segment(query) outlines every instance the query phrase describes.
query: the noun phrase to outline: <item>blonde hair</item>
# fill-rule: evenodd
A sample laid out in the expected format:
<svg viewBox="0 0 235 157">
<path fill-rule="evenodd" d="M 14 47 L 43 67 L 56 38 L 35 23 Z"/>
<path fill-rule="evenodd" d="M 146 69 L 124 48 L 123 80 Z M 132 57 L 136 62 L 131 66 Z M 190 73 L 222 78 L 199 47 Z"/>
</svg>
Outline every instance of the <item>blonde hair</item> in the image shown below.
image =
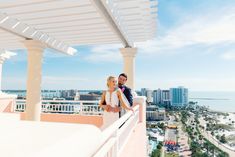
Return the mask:
<svg viewBox="0 0 235 157">
<path fill-rule="evenodd" d="M 111 80 L 117 78 L 114 76 L 109 76 L 107 79 L 107 87 L 109 87 L 109 83 Z"/>
</svg>

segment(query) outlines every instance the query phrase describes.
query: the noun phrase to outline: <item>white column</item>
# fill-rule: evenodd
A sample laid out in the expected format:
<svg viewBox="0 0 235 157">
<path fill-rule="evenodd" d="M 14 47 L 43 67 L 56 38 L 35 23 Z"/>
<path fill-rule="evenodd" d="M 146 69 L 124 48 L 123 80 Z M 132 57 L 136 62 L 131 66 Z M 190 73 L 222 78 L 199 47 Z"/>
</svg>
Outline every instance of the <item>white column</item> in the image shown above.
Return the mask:
<svg viewBox="0 0 235 157">
<path fill-rule="evenodd" d="M 28 50 L 28 59 L 27 78 L 27 83 L 26 102 L 26 119 L 24 120 L 40 121 L 41 107 L 41 86 L 42 70 L 42 66 L 43 52 L 45 47 L 41 42 L 33 40 L 26 40 L 24 44 Z"/>
<path fill-rule="evenodd" d="M 124 64 L 124 68 L 123 69 L 124 73 L 126 73 L 128 78 L 127 81 L 126 85 L 132 89 L 134 92 L 135 88 L 135 56 L 137 52 L 137 48 L 121 48 L 120 50 L 123 57 Z"/>
</svg>

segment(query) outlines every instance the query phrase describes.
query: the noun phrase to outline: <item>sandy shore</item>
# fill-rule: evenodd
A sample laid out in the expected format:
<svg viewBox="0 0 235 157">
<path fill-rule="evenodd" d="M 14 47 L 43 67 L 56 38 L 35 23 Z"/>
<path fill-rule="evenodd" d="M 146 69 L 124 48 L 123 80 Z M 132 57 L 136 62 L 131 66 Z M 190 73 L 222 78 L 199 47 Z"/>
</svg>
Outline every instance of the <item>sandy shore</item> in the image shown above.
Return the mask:
<svg viewBox="0 0 235 157">
<path fill-rule="evenodd" d="M 214 137 L 215 139 L 218 134 L 220 136 L 225 135 L 227 142 L 226 144 L 223 144 L 230 149 L 235 150 L 235 113 L 231 112 L 223 112 L 213 111 L 209 111 L 210 114 L 213 113 L 211 118 L 215 119 L 217 122 L 217 124 L 223 124 L 229 127 L 231 129 L 225 130 L 227 129 L 222 129 L 222 128 L 215 131 L 214 132 Z M 217 113 L 223 113 L 219 115 Z"/>
</svg>

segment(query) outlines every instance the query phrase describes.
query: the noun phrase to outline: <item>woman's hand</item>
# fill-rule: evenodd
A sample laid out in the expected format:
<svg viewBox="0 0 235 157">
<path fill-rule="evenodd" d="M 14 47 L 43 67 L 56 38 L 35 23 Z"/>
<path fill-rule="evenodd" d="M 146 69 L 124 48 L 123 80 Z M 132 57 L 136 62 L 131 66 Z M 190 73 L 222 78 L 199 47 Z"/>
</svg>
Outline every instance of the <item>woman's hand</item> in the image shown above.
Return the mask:
<svg viewBox="0 0 235 157">
<path fill-rule="evenodd" d="M 130 106 L 129 110 L 132 111 L 133 116 L 135 113 L 134 109 L 131 107 Z"/>
<path fill-rule="evenodd" d="M 113 111 L 114 113 L 119 112 L 120 112 L 120 108 L 116 105 L 113 109 Z"/>
<path fill-rule="evenodd" d="M 103 105 L 103 107 L 105 111 L 110 112 L 112 107 L 109 105 Z"/>
</svg>

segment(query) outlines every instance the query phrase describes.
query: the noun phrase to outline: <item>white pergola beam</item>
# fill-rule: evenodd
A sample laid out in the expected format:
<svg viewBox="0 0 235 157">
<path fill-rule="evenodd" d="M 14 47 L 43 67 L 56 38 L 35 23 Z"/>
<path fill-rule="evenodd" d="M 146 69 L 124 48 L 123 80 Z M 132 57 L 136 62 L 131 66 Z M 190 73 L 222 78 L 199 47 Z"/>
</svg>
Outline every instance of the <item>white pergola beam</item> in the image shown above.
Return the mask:
<svg viewBox="0 0 235 157">
<path fill-rule="evenodd" d="M 34 4 L 28 5 L 19 6 L 9 7 L 3 8 L 5 7 L 1 7 L 1 11 L 3 12 L 8 11 L 9 16 L 10 15 L 19 14 L 25 14 L 30 13 L 30 14 L 34 13 L 47 11 L 54 10 L 67 9 L 75 8 L 80 7 L 88 6 L 90 5 L 89 1 L 83 0 L 77 0 L 72 3 L 66 3 L 63 1 L 48 1 Z"/>
<path fill-rule="evenodd" d="M 26 22 L 30 23 L 32 25 L 37 25 L 41 24 L 40 25 L 44 24 L 53 23 L 55 24 L 56 23 L 78 21 L 87 21 L 91 20 L 91 21 L 101 17 L 97 14 L 91 14 L 89 15 L 88 13 L 88 16 L 70 15 L 72 16 L 62 16 L 50 18 L 43 18 L 37 19 L 23 20 Z M 63 21 L 61 20 L 62 18 L 63 20 Z"/>
<path fill-rule="evenodd" d="M 43 29 L 44 30 L 47 32 L 56 31 L 64 31 L 71 30 L 78 31 L 89 30 L 93 30 L 97 28 L 97 29 L 101 29 L 102 28 L 108 30 L 106 29 L 111 29 L 105 25 L 102 23 L 103 24 L 88 25 L 82 25 L 81 27 L 81 24 L 78 28 L 78 25 L 75 25 L 65 26 L 62 28 L 57 25 L 56 25 L 52 27 L 48 27 Z"/>
<path fill-rule="evenodd" d="M 73 45 L 78 45 L 76 46 L 81 45 L 79 46 L 84 45 L 91 45 L 106 44 L 115 44 L 119 42 L 121 41 L 115 40 L 108 40 L 110 41 L 104 40 L 98 40 L 100 41 L 95 40 L 91 41 L 92 40 L 86 41 L 84 40 L 80 41 L 76 41 L 78 40 L 74 41 L 71 41 L 70 44 Z M 78 43 L 80 44 L 77 44 Z"/>
<path fill-rule="evenodd" d="M 105 3 L 104 4 L 102 0 L 90 0 L 95 7 L 96 7 L 99 12 L 103 17 L 107 23 L 111 28 L 117 35 L 120 39 L 122 43 L 125 47 L 129 47 L 133 46 L 133 43 L 128 40 L 128 39 L 118 25 L 115 21 L 112 14 L 110 14 L 110 12 L 107 7 Z"/>
<path fill-rule="evenodd" d="M 3 13 L 0 14 L 0 28 L 2 27 L 4 31 L 0 29 L 1 37 L 7 41 L 0 41 L 0 46 L 9 46 L 21 48 L 25 46 L 19 43 L 26 39 L 32 39 L 40 41 L 45 44 L 50 45 L 50 47 L 64 51 L 68 50 L 69 46 L 67 43 L 71 43 L 77 45 L 91 44 L 110 43 L 121 43 L 126 47 L 132 47 L 134 42 L 144 41 L 152 38 L 156 31 L 157 1 L 155 0 L 84 0 L 71 1 L 55 0 L 37 0 L 33 1 L 29 0 L 23 0 L 19 1 L 0 3 L 1 12 L 5 12 L 10 16 L 6 17 Z M 13 16 L 15 18 L 8 19 Z"/>
<path fill-rule="evenodd" d="M 51 33 L 51 35 L 53 35 L 55 37 L 68 37 L 72 36 L 80 38 L 87 37 L 93 37 L 97 36 L 101 37 L 108 36 L 116 36 L 114 33 L 110 32 L 103 32 L 89 33 L 83 33 L 79 34 L 79 32 L 77 33 L 65 33 L 61 34 L 53 33 L 55 34 Z"/>
<path fill-rule="evenodd" d="M 79 38 L 82 42 L 83 40 L 86 41 L 100 40 L 104 39 L 102 40 L 107 40 L 107 42 L 110 38 L 113 39 L 111 38 L 116 38 L 116 36 L 95 36 L 91 38 L 91 37 L 78 38 L 75 36 L 67 36 L 69 37 L 65 37 L 62 39 L 67 41 L 74 40 L 79 40 Z M 118 40 L 119 39 L 115 40 L 118 41 Z"/>
<path fill-rule="evenodd" d="M 97 18 L 100 17 L 98 13 L 94 11 L 90 12 L 82 13 L 74 13 L 70 14 L 64 13 L 60 15 L 57 15 L 53 16 L 49 15 L 44 17 L 37 18 L 33 17 L 29 18 L 24 17 L 20 18 L 26 22 L 33 22 L 37 23 L 35 22 L 48 21 L 61 21 L 61 19 L 71 20 L 72 19 L 87 19 L 97 17 Z"/>
<path fill-rule="evenodd" d="M 76 21 L 70 21 L 66 22 L 65 20 L 65 22 L 61 21 L 60 23 L 56 23 L 56 24 L 52 22 L 53 23 L 45 23 L 34 25 L 35 24 L 31 24 L 29 25 L 34 26 L 38 28 L 39 29 L 41 29 L 54 26 L 57 25 L 61 27 L 73 25 L 78 25 L 76 26 L 85 25 L 100 24 L 104 23 L 103 22 L 103 20 L 99 18 L 92 20 Z"/>
<path fill-rule="evenodd" d="M 78 9 L 77 7 L 69 9 L 61 9 L 57 11 L 58 10 L 51 10 L 45 11 L 38 13 L 31 12 L 27 13 L 13 14 L 8 14 L 11 15 L 15 15 L 13 16 L 22 20 L 29 18 L 35 18 L 33 19 L 39 18 L 50 17 L 52 16 L 57 17 L 66 15 L 75 14 L 85 14 L 97 11 L 91 6 L 85 6 L 83 7 L 82 7 Z"/>
<path fill-rule="evenodd" d="M 67 49 L 62 48 L 62 49 L 55 45 L 51 45 L 51 43 L 55 43 L 56 39 L 54 39 L 43 32 L 39 31 L 32 27 L 27 25 L 27 24 L 22 23 L 18 20 L 10 17 L 6 14 L 0 13 L 0 28 L 1 28 L 16 35 L 27 39 L 31 39 L 40 41 L 48 46 L 48 47 L 64 53 L 66 54 L 73 55 L 76 51 L 76 49 L 70 48 L 67 44 Z M 47 37 L 47 39 L 41 38 L 43 36 Z M 21 23 L 19 24 L 16 27 L 16 23 Z M 50 43 L 49 41 L 48 39 L 50 39 Z"/>
<path fill-rule="evenodd" d="M 48 34 L 54 35 L 54 34 L 58 35 L 63 34 L 78 34 L 76 35 L 83 34 L 89 34 L 96 33 L 94 34 L 99 33 L 97 34 L 102 33 L 108 34 L 106 33 L 113 34 L 115 33 L 111 32 L 106 30 L 109 30 L 109 28 L 96 28 L 93 30 L 89 29 L 85 29 L 80 31 L 75 29 L 71 29 L 55 31 L 48 31 L 47 30 Z"/>
<path fill-rule="evenodd" d="M 4 1 L 6 2 L 2 1 L 0 4 L 0 8 L 8 8 L 20 6 L 30 5 L 44 2 L 53 1 L 55 0 L 39 0 L 35 1 L 29 0 L 21 0 L 19 1 Z"/>
</svg>

